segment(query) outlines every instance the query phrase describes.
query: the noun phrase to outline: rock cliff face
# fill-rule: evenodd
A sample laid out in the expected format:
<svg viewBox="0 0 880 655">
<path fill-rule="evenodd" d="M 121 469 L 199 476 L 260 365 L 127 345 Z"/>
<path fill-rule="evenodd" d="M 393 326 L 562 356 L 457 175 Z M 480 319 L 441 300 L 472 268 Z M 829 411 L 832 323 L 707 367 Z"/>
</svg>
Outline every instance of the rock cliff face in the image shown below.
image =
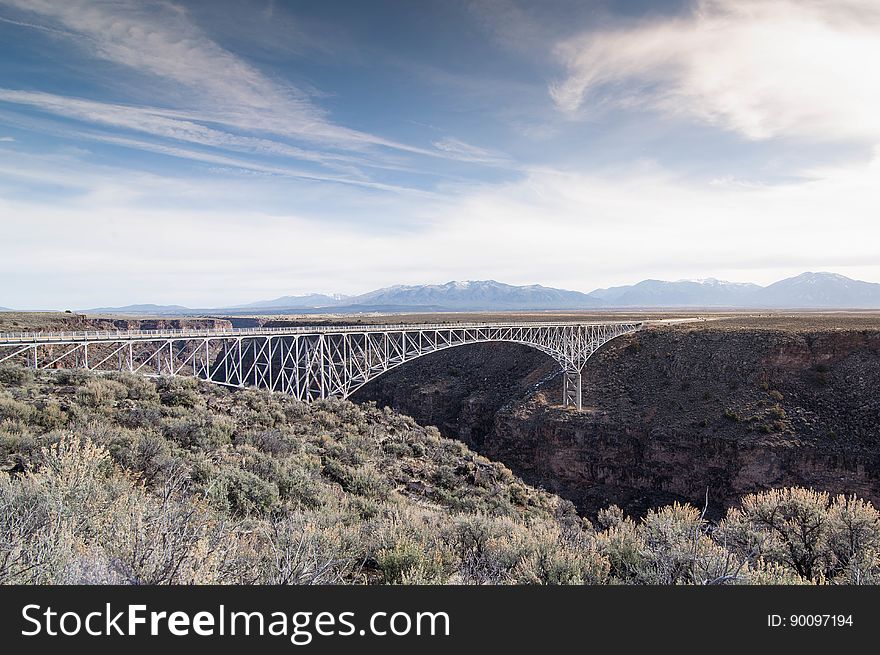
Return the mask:
<svg viewBox="0 0 880 655">
<path fill-rule="evenodd" d="M 372 400 L 391 406 L 464 441 L 487 456 L 505 463 L 527 481 L 571 499 L 587 516 L 613 502 L 636 514 L 678 498 L 702 505 L 708 494 L 710 513 L 717 514 L 744 494 L 771 487 L 799 484 L 841 493 L 854 493 L 880 504 L 880 329 L 778 329 L 702 325 L 698 327 L 652 329 L 610 343 L 590 360 L 585 370 L 583 412 L 558 408 L 561 380 L 549 379 L 533 394 L 533 386 L 553 374 L 554 364 L 543 354 L 510 343 L 462 347 L 425 357 L 386 374 L 361 390 L 354 400 Z"/>
<path fill-rule="evenodd" d="M 227 329 L 232 328 L 232 324 L 228 319 L 208 318 L 182 318 L 178 319 L 90 319 L 91 323 L 101 327 L 97 329 L 147 330 L 168 329 Z"/>
<path fill-rule="evenodd" d="M 178 318 L 127 318 L 105 317 L 63 312 L 37 312 L 29 313 L 11 312 L 0 316 L 0 332 L 39 331 L 125 330 L 138 330 L 195 328 L 194 329 L 210 328 L 214 329 L 231 328 L 232 324 L 229 320 L 221 318 L 190 317 Z"/>
</svg>

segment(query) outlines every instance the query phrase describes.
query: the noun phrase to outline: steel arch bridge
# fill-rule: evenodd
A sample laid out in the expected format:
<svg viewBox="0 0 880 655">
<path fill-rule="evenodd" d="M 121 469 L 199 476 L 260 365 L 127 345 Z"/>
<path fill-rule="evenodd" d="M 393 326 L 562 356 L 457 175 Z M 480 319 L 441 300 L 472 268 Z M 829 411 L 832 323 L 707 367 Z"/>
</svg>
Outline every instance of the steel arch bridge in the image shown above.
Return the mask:
<svg viewBox="0 0 880 655">
<path fill-rule="evenodd" d="M 0 363 L 16 362 L 36 369 L 77 368 L 98 371 L 122 371 L 147 375 L 189 375 L 218 384 L 235 387 L 251 386 L 286 393 L 304 402 L 332 397 L 347 398 L 370 380 L 395 367 L 419 357 L 452 347 L 485 342 L 514 342 L 535 348 L 554 358 L 564 373 L 563 405 L 582 408 L 582 370 L 588 359 L 602 346 L 617 337 L 643 329 L 645 322 L 548 323 L 514 322 L 269 328 L 103 331 L 0 334 Z"/>
</svg>

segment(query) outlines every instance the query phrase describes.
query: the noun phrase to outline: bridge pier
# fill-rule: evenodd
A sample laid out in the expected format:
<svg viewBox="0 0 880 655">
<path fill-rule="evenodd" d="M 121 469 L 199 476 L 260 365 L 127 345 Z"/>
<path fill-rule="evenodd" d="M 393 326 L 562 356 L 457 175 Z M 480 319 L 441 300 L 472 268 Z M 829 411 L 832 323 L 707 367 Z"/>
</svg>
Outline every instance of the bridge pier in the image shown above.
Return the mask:
<svg viewBox="0 0 880 655">
<path fill-rule="evenodd" d="M 573 406 L 578 410 L 582 410 L 582 376 L 580 370 L 566 370 L 564 371 L 563 390 L 563 405 L 567 407 Z"/>
</svg>

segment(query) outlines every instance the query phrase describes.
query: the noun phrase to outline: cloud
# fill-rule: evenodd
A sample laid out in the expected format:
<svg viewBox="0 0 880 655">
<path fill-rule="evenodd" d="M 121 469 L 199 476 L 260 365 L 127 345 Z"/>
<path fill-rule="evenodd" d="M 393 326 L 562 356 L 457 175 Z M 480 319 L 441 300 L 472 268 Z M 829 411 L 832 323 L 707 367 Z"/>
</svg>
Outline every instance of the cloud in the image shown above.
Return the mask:
<svg viewBox="0 0 880 655">
<path fill-rule="evenodd" d="M 206 146 L 254 154 L 284 157 L 317 163 L 336 168 L 357 166 L 391 168 L 399 168 L 399 165 L 367 157 L 301 148 L 278 140 L 235 134 L 198 123 L 199 116 L 190 112 L 151 107 L 101 102 L 47 93 L 0 88 L 0 102 L 29 106 L 48 113 L 98 125 L 144 133 L 159 137 Z M 136 147 L 139 142 L 132 140 L 128 145 Z M 92 136 L 99 140 L 107 140 L 97 136 Z"/>
<path fill-rule="evenodd" d="M 14 142 L 17 140 L 13 137 L 5 136 L 4 137 L 0 137 L 0 142 Z"/>
<path fill-rule="evenodd" d="M 370 189 L 428 196 L 429 192 L 422 192 L 405 187 L 350 177 L 335 176 L 294 168 L 289 166 L 265 164 L 224 155 L 153 143 L 135 139 L 105 135 L 90 135 L 93 139 L 116 145 L 144 150 L 170 156 L 198 161 L 228 168 L 264 173 L 277 176 L 358 186 Z"/>
<path fill-rule="evenodd" d="M 370 180 L 385 171 L 428 174 L 432 177 L 408 184 L 424 187 L 428 181 L 446 177 L 418 158 L 444 159 L 472 165 L 511 168 L 511 160 L 453 139 L 441 139 L 430 147 L 418 147 L 336 124 L 314 101 L 315 93 L 267 75 L 205 35 L 188 17 L 186 10 L 171 3 L 124 0 L 100 3 L 72 0 L 62 3 L 45 0 L 0 0 L 1 4 L 20 10 L 25 17 L 37 16 L 49 26 L 25 20 L 5 20 L 16 25 L 48 31 L 74 43 L 91 56 L 117 64 L 148 80 L 142 87 L 150 91 L 150 103 L 104 101 L 31 90 L 0 88 L 0 102 L 28 107 L 55 116 L 92 124 L 101 132 L 78 130 L 60 122 L 51 131 L 60 136 L 84 138 L 213 164 L 234 152 L 239 169 L 357 185 L 393 192 L 409 190 L 405 186 Z M 138 86 L 139 78 L 125 79 L 127 93 Z M 286 158 L 309 164 L 298 169 L 283 162 Z M 151 138 L 128 138 L 118 134 L 134 132 Z M 224 154 L 206 153 L 191 146 L 221 150 Z M 12 121 L 21 124 L 33 118 L 13 115 Z M 170 146 L 168 139 L 184 144 Z"/>
<path fill-rule="evenodd" d="M 466 161 L 478 163 L 511 165 L 514 163 L 503 154 L 475 146 L 456 138 L 448 137 L 433 142 L 432 145 L 440 152 L 449 154 L 459 161 Z"/>
<path fill-rule="evenodd" d="M 202 34 L 188 19 L 184 10 L 169 3 L 139 2 L 96 3 L 76 0 L 60 3 L 49 0 L 6 0 L 7 4 L 57 21 L 69 31 L 85 37 L 83 43 L 92 55 L 184 87 L 197 92 L 201 105 L 208 107 L 217 102 L 228 108 L 220 111 L 230 117 L 259 110 L 264 124 L 274 125 L 284 114 L 288 119 L 288 129 L 312 140 L 326 140 L 363 142 L 372 140 L 370 136 L 332 125 L 300 90 L 290 85 L 282 86 L 272 81 L 255 68 Z"/>
<path fill-rule="evenodd" d="M 438 153 L 335 124 L 312 100 L 310 94 L 293 85 L 273 80 L 244 60 L 207 37 L 190 21 L 184 9 L 170 3 L 122 0 L 111 3 L 96 3 L 83 0 L 71 0 L 61 3 L 48 0 L 0 0 L 5 4 L 56 22 L 64 28 L 61 34 L 72 35 L 92 55 L 150 76 L 167 85 L 166 93 L 173 96 L 188 110 L 183 117 L 191 121 L 215 123 L 250 132 L 264 132 L 349 151 L 377 147 L 431 156 Z M 192 133 L 193 125 L 173 126 L 167 121 L 170 111 L 161 116 L 154 109 L 147 127 L 182 127 Z M 104 119 L 111 113 L 118 120 L 124 108 L 108 104 L 102 109 Z M 63 108 L 56 104 L 55 109 L 82 110 L 69 98 Z M 50 99 L 45 96 L 40 100 L 47 105 Z M 97 102 L 89 109 L 94 112 Z"/>
<path fill-rule="evenodd" d="M 700 0 L 684 17 L 668 18 L 605 31 L 587 33 L 558 44 L 555 50 L 568 75 L 550 86 L 550 94 L 560 110 L 574 115 L 613 106 L 643 106 L 671 115 L 697 119 L 729 129 L 755 140 L 789 136 L 818 141 L 851 140 L 872 143 L 880 142 L 880 77 L 874 73 L 875 62 L 880 61 L 880 4 L 873 0 Z"/>
</svg>

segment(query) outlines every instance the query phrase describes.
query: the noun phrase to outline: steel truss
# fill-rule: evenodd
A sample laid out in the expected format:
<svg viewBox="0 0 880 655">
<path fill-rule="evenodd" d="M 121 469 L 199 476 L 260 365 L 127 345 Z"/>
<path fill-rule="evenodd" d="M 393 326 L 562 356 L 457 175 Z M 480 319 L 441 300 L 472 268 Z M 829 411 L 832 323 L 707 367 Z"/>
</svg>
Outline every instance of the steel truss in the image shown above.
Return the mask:
<svg viewBox="0 0 880 655">
<path fill-rule="evenodd" d="M 642 322 L 616 322 L 612 323 L 555 323 L 459 324 L 348 326 L 230 330 L 186 330 L 56 333 L 0 335 L 0 363 L 17 362 L 37 369 L 74 368 L 101 371 L 123 371 L 148 375 L 190 375 L 222 385 L 237 387 L 252 386 L 289 394 L 304 402 L 331 397 L 347 398 L 366 383 L 394 367 L 427 354 L 457 346 L 487 342 L 511 342 L 533 347 L 551 356 L 564 371 L 563 404 L 581 409 L 582 370 L 589 357 L 610 340 L 643 328 Z"/>
</svg>

